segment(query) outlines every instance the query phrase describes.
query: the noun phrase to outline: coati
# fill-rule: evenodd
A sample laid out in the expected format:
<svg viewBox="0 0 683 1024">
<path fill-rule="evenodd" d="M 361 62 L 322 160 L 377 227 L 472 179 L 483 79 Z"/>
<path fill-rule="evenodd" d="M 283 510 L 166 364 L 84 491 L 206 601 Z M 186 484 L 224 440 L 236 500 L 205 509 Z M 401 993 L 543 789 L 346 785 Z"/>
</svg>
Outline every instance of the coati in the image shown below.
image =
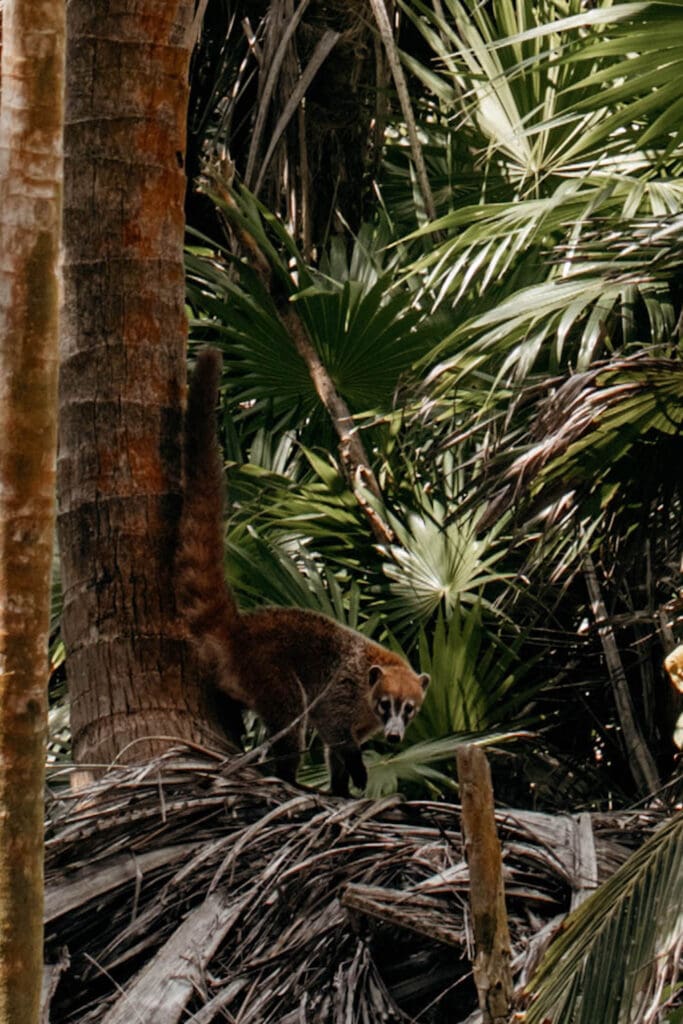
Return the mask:
<svg viewBox="0 0 683 1024">
<path fill-rule="evenodd" d="M 223 471 L 215 414 L 222 361 L 217 349 L 201 350 L 190 384 L 184 437 L 185 493 L 176 570 L 179 600 L 203 665 L 219 692 L 258 712 L 273 740 L 272 749 L 279 776 L 294 782 L 307 721 L 315 727 L 325 746 L 333 794 L 348 796 L 350 778 L 360 790 L 366 786 L 367 776 L 359 744 L 381 729 L 389 741 L 401 741 L 406 726 L 420 708 L 430 677 L 416 674 L 403 658 L 322 614 L 298 608 L 269 607 L 241 613 L 223 572 Z"/>
</svg>

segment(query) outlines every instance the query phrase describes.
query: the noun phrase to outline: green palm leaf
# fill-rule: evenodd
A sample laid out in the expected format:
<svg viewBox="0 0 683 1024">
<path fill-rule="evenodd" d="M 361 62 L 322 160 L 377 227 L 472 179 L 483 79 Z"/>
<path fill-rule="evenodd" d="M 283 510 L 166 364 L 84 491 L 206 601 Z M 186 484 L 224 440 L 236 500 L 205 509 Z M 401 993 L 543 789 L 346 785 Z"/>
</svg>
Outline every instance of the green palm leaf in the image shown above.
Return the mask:
<svg viewBox="0 0 683 1024">
<path fill-rule="evenodd" d="M 397 791 L 402 783 L 425 788 L 438 797 L 444 792 L 458 788 L 454 768 L 454 761 L 458 748 L 465 744 L 494 745 L 499 746 L 519 738 L 523 733 L 490 731 L 486 733 L 467 734 L 417 742 L 407 745 L 398 753 L 367 748 L 362 755 L 368 772 L 367 796 L 375 799 Z M 327 784 L 328 774 L 326 766 L 322 763 L 309 760 L 298 772 L 298 781 L 304 785 L 321 787 Z M 449 762 L 453 768 L 448 769 Z"/>
<path fill-rule="evenodd" d="M 658 980 L 665 975 L 668 960 L 679 946 L 683 932 L 683 814 L 679 812 L 623 864 L 621 868 L 572 914 L 564 923 L 561 935 L 551 946 L 529 986 L 532 1000 L 525 1017 L 527 1024 L 629 1024 L 655 1019 Z"/>
<path fill-rule="evenodd" d="M 401 783 L 417 784 L 430 790 L 436 795 L 458 788 L 453 764 L 459 747 L 467 743 L 476 743 L 480 745 L 500 745 L 520 737 L 520 733 L 493 732 L 448 736 L 411 743 L 398 753 L 369 750 L 363 755 L 368 771 L 367 796 L 377 798 L 396 791 Z"/>
<path fill-rule="evenodd" d="M 510 644 L 501 640 L 492 624 L 484 621 L 482 602 L 478 601 L 470 609 L 457 606 L 448 621 L 440 614 L 432 632 L 421 631 L 419 642 L 419 662 L 421 670 L 428 673 L 431 681 L 420 714 L 412 724 L 409 734 L 411 738 L 424 741 L 453 734 L 478 734 L 514 721 L 521 708 L 532 699 L 538 687 L 538 683 L 526 685 L 523 681 L 533 668 L 534 660 L 519 657 L 524 635 L 520 632 Z"/>
<path fill-rule="evenodd" d="M 285 228 L 243 190 L 237 209 L 223 205 L 225 212 L 258 242 L 290 303 L 294 303 L 310 338 L 340 394 L 356 412 L 390 408 L 398 382 L 435 344 L 434 330 L 405 289 L 397 290 L 392 273 L 367 273 L 371 258 L 351 260 L 360 275 L 356 280 L 346 275 L 340 282 L 306 266 Z M 213 339 L 224 348 L 228 387 L 239 392 L 242 401 L 269 402 L 276 411 L 295 410 L 297 419 L 303 419 L 321 406 L 305 364 L 298 355 L 270 297 L 249 265 L 223 253 L 221 258 L 198 247 L 187 254 L 188 296 L 197 315 L 191 322 L 194 341 Z M 289 260 L 295 264 L 296 273 L 289 272 Z M 339 266 L 338 255 L 327 266 Z"/>
<path fill-rule="evenodd" d="M 680 398 L 683 381 L 683 367 L 679 360 L 656 359 L 644 352 L 630 359 L 617 359 L 568 378 L 542 406 L 535 424 L 535 437 L 527 444 L 527 450 L 518 455 L 500 480 L 507 488 L 510 496 L 526 491 L 529 496 L 547 503 L 552 493 L 559 488 L 565 493 L 574 489 L 598 491 L 611 481 L 608 501 L 613 501 L 619 490 L 619 481 L 614 468 L 639 445 L 651 444 L 680 433 L 683 422 L 683 407 Z"/>
<path fill-rule="evenodd" d="M 419 499 L 420 508 L 413 510 L 402 509 L 404 515 L 388 514 L 388 519 L 399 543 L 390 547 L 391 561 L 386 561 L 382 570 L 389 581 L 389 597 L 384 603 L 398 631 L 410 625 L 425 623 L 441 608 L 448 619 L 458 603 L 473 604 L 479 600 L 482 588 L 488 583 L 503 581 L 506 577 L 497 567 L 505 552 L 505 547 L 497 541 L 503 525 L 502 519 L 487 535 L 477 536 L 477 514 L 470 514 L 449 520 L 445 506 L 422 495 Z"/>
<path fill-rule="evenodd" d="M 231 532 L 226 545 L 226 572 L 244 607 L 268 605 L 304 608 L 320 612 L 345 625 L 371 635 L 377 625 L 377 616 L 368 617 L 361 613 L 361 592 L 358 582 L 343 577 L 339 578 L 322 560 L 319 555 L 309 550 L 302 538 L 296 536 L 273 538 L 262 537 L 252 529 L 236 529 Z"/>
<path fill-rule="evenodd" d="M 570 1 L 566 17 L 557 19 L 557 5 L 500 0 L 473 9 L 454 0 L 431 5 L 417 0 L 405 0 L 403 5 L 439 60 L 422 81 L 432 92 L 442 121 L 448 119 L 453 131 L 466 136 L 478 160 L 482 188 L 477 202 L 454 203 L 447 214 L 409 237 L 417 239 L 437 229 L 446 239 L 430 247 L 408 270 L 421 279 L 421 299 L 434 307 L 450 306 L 453 326 L 439 349 L 443 361 L 428 383 L 445 372 L 448 387 L 487 362 L 524 376 L 535 364 L 555 369 L 567 359 L 582 367 L 630 334 L 633 305 L 645 311 L 647 334 L 637 339 L 657 343 L 671 335 L 675 322 L 668 285 L 648 271 L 615 267 L 594 244 L 593 261 L 585 262 L 583 241 L 607 225 L 625 239 L 637 232 L 643 217 L 674 217 L 683 207 L 678 79 L 683 50 L 681 3 L 617 3 L 588 10 Z M 436 89 L 435 74 L 449 87 Z"/>
</svg>

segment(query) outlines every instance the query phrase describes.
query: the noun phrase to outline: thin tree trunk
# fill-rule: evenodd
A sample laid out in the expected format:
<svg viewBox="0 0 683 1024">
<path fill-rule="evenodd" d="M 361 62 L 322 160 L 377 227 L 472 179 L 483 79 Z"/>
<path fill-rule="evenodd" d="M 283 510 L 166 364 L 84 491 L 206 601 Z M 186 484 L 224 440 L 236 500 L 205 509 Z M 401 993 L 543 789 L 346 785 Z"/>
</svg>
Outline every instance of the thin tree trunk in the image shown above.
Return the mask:
<svg viewBox="0 0 683 1024">
<path fill-rule="evenodd" d="M 583 560 L 583 572 L 593 613 L 601 641 L 629 762 L 632 774 L 641 791 L 650 794 L 658 791 L 661 785 L 653 757 L 644 739 L 635 717 L 631 696 L 612 627 L 609 620 L 591 553 L 585 553 Z"/>
<path fill-rule="evenodd" d="M 175 611 L 172 568 L 181 501 L 181 418 L 185 389 L 185 331 L 183 255 L 187 82 L 194 4 L 191 0 L 124 0 L 116 5 L 98 5 L 86 0 L 71 0 L 68 8 L 65 167 L 64 305 L 60 391 L 59 525 L 64 600 L 63 623 L 71 704 L 74 756 L 81 764 L 143 759 L 176 738 L 209 743 L 201 690 L 193 673 L 191 650 Z"/>
<path fill-rule="evenodd" d="M 58 258 L 61 212 L 64 27 L 64 0 L 6 0 L 3 12 L 0 111 L 0 1023 L 33 1024 L 38 1020 L 42 971 L 43 850 L 43 807 L 50 600 L 50 580 L 54 535 L 58 349 Z"/>
</svg>

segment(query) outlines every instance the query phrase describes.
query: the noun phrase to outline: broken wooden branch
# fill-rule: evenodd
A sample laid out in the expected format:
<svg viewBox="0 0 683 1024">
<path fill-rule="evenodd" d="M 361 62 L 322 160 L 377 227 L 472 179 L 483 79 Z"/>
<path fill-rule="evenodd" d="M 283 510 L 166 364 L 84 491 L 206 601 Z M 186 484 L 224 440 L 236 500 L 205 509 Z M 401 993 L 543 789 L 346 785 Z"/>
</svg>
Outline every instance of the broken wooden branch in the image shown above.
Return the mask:
<svg viewBox="0 0 683 1024">
<path fill-rule="evenodd" d="M 496 829 L 493 793 L 489 765 L 484 752 L 476 745 L 466 744 L 457 749 L 457 766 L 462 808 L 462 827 L 470 876 L 470 898 L 475 940 L 474 977 L 484 1024 L 507 1024 L 511 1013 L 513 986 L 510 964 L 510 941 L 503 885 L 501 848 Z"/>
<path fill-rule="evenodd" d="M 234 898 L 229 893 L 209 894 L 203 902 L 189 913 L 168 940 L 145 966 L 125 992 L 121 992 L 118 999 L 102 1019 L 102 1024 L 128 1024 L 132 1020 L 138 1019 L 146 1024 L 176 1024 L 185 1014 L 186 1006 L 202 978 L 208 962 L 230 929 L 239 921 L 246 901 L 246 897 Z"/>
<path fill-rule="evenodd" d="M 87 1024 L 191 1021 L 196 1024 L 236 1021 L 245 1024 L 428 1019 L 414 1011 L 430 1005 L 434 1018 L 462 1021 L 474 1010 L 477 999 L 463 947 L 452 947 L 469 930 L 468 881 L 456 807 L 442 801 L 403 801 L 395 794 L 380 800 L 344 800 L 321 793 L 303 793 L 242 763 L 186 748 L 143 765 L 112 769 L 84 794 L 68 790 L 68 767 L 51 770 L 45 881 L 53 914 L 46 928 L 46 969 L 42 1024 Z M 577 889 L 574 817 L 508 809 L 496 815 L 504 850 L 509 929 L 518 986 L 528 979 L 543 948 L 567 912 L 572 889 Z M 662 809 L 590 814 L 599 876 L 602 882 L 666 819 Z"/>
<path fill-rule="evenodd" d="M 341 902 L 344 907 L 398 928 L 403 928 L 407 930 L 445 944 L 461 947 L 465 944 L 465 931 L 444 917 L 443 907 L 439 901 L 417 893 L 383 887 L 352 883 L 345 888 Z"/>
</svg>

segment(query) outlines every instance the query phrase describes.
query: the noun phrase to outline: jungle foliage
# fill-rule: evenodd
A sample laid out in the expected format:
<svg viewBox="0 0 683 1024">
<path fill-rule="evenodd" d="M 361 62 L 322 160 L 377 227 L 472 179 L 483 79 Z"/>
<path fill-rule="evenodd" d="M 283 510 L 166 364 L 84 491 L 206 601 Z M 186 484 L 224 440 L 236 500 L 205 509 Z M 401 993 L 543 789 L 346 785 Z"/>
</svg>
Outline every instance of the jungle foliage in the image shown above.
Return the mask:
<svg viewBox="0 0 683 1024">
<path fill-rule="evenodd" d="M 189 154 L 187 292 L 192 352 L 210 342 L 224 354 L 222 429 L 227 471 L 226 571 L 243 605 L 292 604 L 318 609 L 399 650 L 432 676 L 427 702 L 398 753 L 373 743 L 367 751 L 370 797 L 401 791 L 434 809 L 453 787 L 455 747 L 472 738 L 490 747 L 497 803 L 552 812 L 609 811 L 656 802 L 659 828 L 574 912 L 531 985 L 527 1020 L 680 1022 L 681 859 L 680 775 L 673 736 L 682 708 L 661 671 L 664 658 L 681 638 L 681 575 L 683 207 L 680 75 L 683 56 L 682 0 L 582 4 L 579 0 L 395 0 L 387 34 L 376 18 L 385 1 L 209 0 L 193 63 Z M 350 465 L 336 422 L 292 340 L 291 323 L 299 324 L 362 441 L 367 463 Z M 325 786 L 321 750 L 313 737 L 299 781 Z M 259 827 L 245 836 L 270 844 L 277 835 L 259 810 Z M 259 742 L 258 722 L 248 721 L 248 745 Z M 554 864 L 556 848 L 547 836 L 541 849 Z M 538 921 L 524 904 L 532 936 Z"/>
<path fill-rule="evenodd" d="M 416 152 L 380 46 L 371 46 L 370 10 L 364 4 L 302 5 L 289 21 L 283 4 L 264 5 L 245 31 L 239 3 L 210 5 L 208 30 L 195 58 L 194 147 L 206 166 L 222 158 L 222 172 L 204 174 L 190 204 L 191 235 L 187 261 L 192 345 L 219 344 L 225 359 L 223 420 L 230 504 L 226 569 L 243 603 L 294 603 L 316 608 L 401 649 L 433 677 L 427 703 L 399 755 L 377 747 L 369 762 L 374 793 L 398 785 L 443 790 L 452 774 L 452 749 L 463 735 L 484 737 L 501 749 L 496 794 L 513 803 L 596 808 L 643 798 L 661 783 L 665 797 L 674 787 L 676 701 L 660 667 L 681 626 L 681 308 L 682 146 L 677 85 L 683 59 L 683 22 L 679 3 L 582 4 L 501 0 L 485 5 L 404 0 L 396 8 L 396 48 L 403 62 L 429 196 L 416 170 Z M 379 497 L 348 478 L 334 426 L 283 323 L 282 311 L 295 309 L 331 380 L 353 415 L 379 487 Z M 361 126 L 366 129 L 352 170 L 348 158 L 322 168 L 321 148 L 347 153 Z M 368 506 L 388 529 L 382 544 L 368 528 Z M 305 778 L 322 779 L 319 752 L 314 744 Z M 348 84 L 335 111 L 330 83 L 344 73 Z M 315 68 L 330 32 L 338 38 L 322 71 Z M 644 752 L 647 785 L 632 763 L 634 743 Z M 586 587 L 593 569 L 600 601 Z M 303 106 L 297 89 L 312 74 Z"/>
</svg>

